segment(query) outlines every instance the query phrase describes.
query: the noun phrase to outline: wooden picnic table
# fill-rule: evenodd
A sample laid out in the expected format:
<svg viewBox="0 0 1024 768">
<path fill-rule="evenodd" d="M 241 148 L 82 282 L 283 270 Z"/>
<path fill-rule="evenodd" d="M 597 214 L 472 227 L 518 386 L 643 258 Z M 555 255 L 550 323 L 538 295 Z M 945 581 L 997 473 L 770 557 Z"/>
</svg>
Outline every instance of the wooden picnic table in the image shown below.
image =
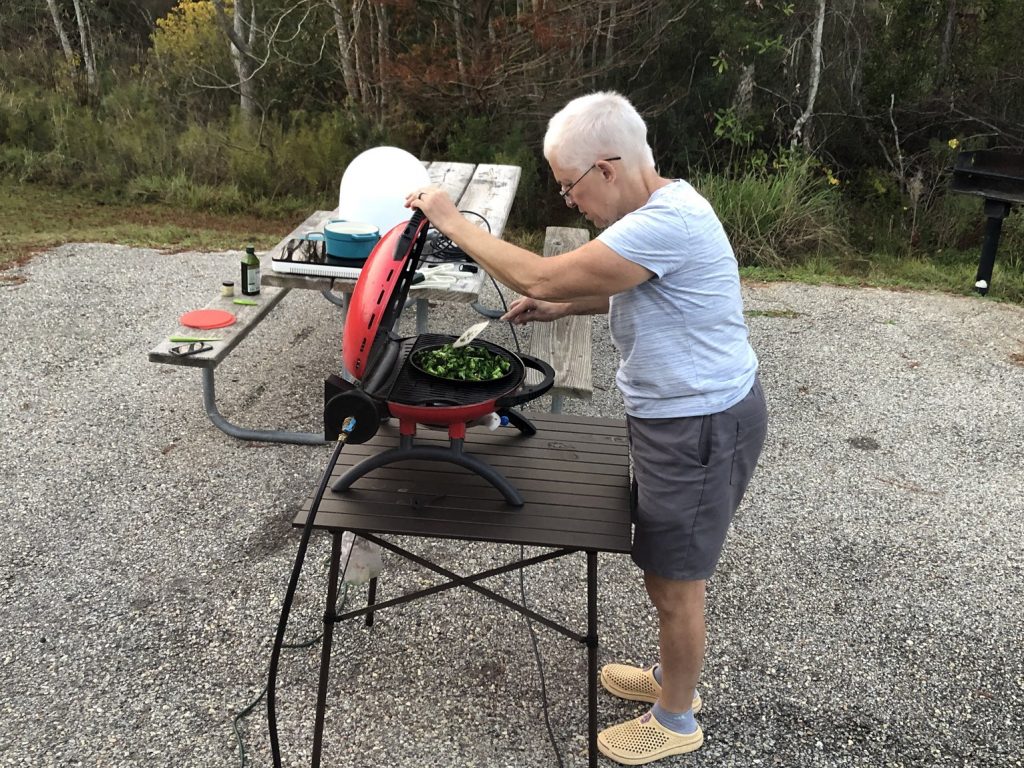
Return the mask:
<svg viewBox="0 0 1024 768">
<path fill-rule="evenodd" d="M 461 211 L 470 212 L 468 219 L 498 237 L 502 235 L 513 203 L 521 174 L 519 166 L 446 162 L 425 163 L 431 183 L 445 189 Z M 427 333 L 429 301 L 476 303 L 486 275 L 482 269 L 474 273 L 463 273 L 453 282 L 442 287 L 413 286 L 409 296 L 416 301 L 417 319 L 417 333 Z M 329 298 L 335 290 L 347 295 L 354 290 L 357 278 L 312 276 L 274 272 L 269 259 L 264 258 L 261 272 L 261 285 L 290 289 L 318 290 Z M 282 253 L 288 241 L 322 229 L 329 220 L 338 216 L 338 209 L 315 211 L 279 242 L 270 253 Z M 343 299 L 334 302 L 344 306 Z"/>
<path fill-rule="evenodd" d="M 185 357 L 174 355 L 171 350 L 178 344 L 169 338 L 181 336 L 207 336 L 202 332 L 179 325 L 147 355 L 150 362 L 201 369 L 204 407 L 212 423 L 227 434 L 237 439 L 300 444 L 323 444 L 324 434 L 280 430 L 252 429 L 231 424 L 217 409 L 215 389 L 215 369 L 259 323 L 266 319 L 292 289 L 319 290 L 343 307 L 345 302 L 332 291 L 340 291 L 343 295 L 353 292 L 356 278 L 314 277 L 277 273 L 272 270 L 272 257 L 291 239 L 312 230 L 317 230 L 337 212 L 331 211 L 316 211 L 284 238 L 271 252 L 261 255 L 261 283 L 263 288 L 251 307 L 235 305 L 232 298 L 215 297 L 206 308 L 231 311 L 236 317 L 235 323 L 212 333 L 211 349 Z M 431 182 L 446 190 L 461 210 L 476 213 L 466 217 L 500 237 L 504 230 L 522 171 L 518 166 L 445 162 L 425 163 Z M 417 333 L 426 333 L 428 301 L 475 303 L 486 275 L 481 268 L 475 273 L 461 273 L 456 281 L 441 287 L 414 287 L 412 292 L 417 308 Z"/>
</svg>

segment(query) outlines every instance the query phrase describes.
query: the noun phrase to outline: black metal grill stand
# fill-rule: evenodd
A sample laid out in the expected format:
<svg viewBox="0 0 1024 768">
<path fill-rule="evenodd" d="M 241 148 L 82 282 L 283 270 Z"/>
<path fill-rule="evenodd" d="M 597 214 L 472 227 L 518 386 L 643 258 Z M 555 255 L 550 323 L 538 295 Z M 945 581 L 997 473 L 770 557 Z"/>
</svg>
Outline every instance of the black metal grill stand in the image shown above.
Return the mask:
<svg viewBox="0 0 1024 768">
<path fill-rule="evenodd" d="M 314 768 L 321 764 L 334 625 L 362 615 L 369 626 L 378 611 L 459 587 L 468 588 L 586 647 L 589 766 L 597 766 L 597 552 L 627 553 L 631 544 L 627 436 L 622 421 L 555 414 L 530 414 L 538 433 L 525 440 L 513 430 L 466 435 L 475 452 L 485 452 L 497 472 L 514 484 L 524 504 L 516 508 L 475 473 L 409 462 L 401 468 L 378 467 L 378 473 L 344 494 L 325 494 L 314 525 L 332 536 L 312 754 Z M 587 628 L 583 634 L 479 584 L 485 579 L 577 553 L 586 554 Z M 447 581 L 410 594 L 377 602 L 377 580 L 371 580 L 366 607 L 337 613 L 342 535 L 349 530 L 401 557 L 443 576 Z M 470 575 L 460 575 L 386 539 L 388 534 L 536 546 L 549 550 Z M 345 476 L 352 466 L 401 442 L 394 429 L 380 432 L 366 444 L 348 446 L 335 470 L 334 477 Z M 443 433 L 424 433 L 421 439 L 439 446 L 447 439 Z M 303 526 L 309 513 L 312 497 L 294 522 Z"/>
<path fill-rule="evenodd" d="M 983 197 L 987 223 L 974 288 L 979 294 L 986 295 L 991 286 L 992 276 L 1003 220 L 1009 215 L 1012 205 L 1024 203 L 1024 155 L 996 150 L 961 151 L 957 156 L 952 173 L 951 191 Z"/>
</svg>

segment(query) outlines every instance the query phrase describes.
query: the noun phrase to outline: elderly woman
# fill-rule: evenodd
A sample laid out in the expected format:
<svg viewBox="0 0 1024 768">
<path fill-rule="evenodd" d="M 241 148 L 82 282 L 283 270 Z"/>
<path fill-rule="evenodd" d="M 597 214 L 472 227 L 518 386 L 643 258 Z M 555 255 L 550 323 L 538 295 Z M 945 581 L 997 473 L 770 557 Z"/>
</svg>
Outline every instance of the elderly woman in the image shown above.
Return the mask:
<svg viewBox="0 0 1024 768">
<path fill-rule="evenodd" d="M 567 205 L 576 208 L 602 232 L 593 241 L 567 254 L 544 258 L 490 236 L 461 215 L 444 192 L 435 188 L 416 189 L 406 200 L 498 280 L 522 294 L 503 317 L 511 322 L 550 321 L 569 314 L 608 313 L 611 336 L 621 358 L 615 379 L 624 399 L 633 465 L 635 502 L 632 558 L 643 572 L 645 586 L 659 616 L 659 664 L 644 668 L 612 663 L 601 669 L 601 684 L 617 697 L 654 704 L 642 717 L 602 730 L 597 741 L 601 752 L 616 762 L 636 765 L 700 748 L 704 734 L 694 718 L 702 703 L 696 689 L 705 651 L 705 586 L 716 567 L 729 525 L 757 463 L 766 434 L 766 407 L 743 315 L 737 263 L 725 232 L 710 205 L 685 181 L 660 177 L 646 138 L 647 126 L 629 101 L 617 93 L 603 92 L 576 98 L 550 120 L 544 143 L 545 155 Z"/>
</svg>

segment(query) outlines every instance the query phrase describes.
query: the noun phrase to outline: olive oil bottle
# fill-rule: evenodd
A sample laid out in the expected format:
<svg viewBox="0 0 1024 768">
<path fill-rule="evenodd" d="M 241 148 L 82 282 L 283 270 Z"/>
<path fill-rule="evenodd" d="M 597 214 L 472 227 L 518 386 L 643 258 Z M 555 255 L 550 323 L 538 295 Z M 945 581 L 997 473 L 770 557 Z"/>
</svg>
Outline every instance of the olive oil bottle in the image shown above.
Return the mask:
<svg viewBox="0 0 1024 768">
<path fill-rule="evenodd" d="M 241 292 L 245 295 L 255 295 L 260 293 L 260 262 L 252 245 L 245 248 L 245 254 L 241 261 Z"/>
</svg>

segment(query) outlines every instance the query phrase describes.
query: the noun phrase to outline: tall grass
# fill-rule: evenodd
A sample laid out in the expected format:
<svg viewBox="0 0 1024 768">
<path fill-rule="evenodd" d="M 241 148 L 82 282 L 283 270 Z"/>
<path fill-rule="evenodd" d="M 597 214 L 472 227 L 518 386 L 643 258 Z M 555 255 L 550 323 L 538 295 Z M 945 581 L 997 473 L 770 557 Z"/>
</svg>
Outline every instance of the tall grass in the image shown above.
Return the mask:
<svg viewBox="0 0 1024 768">
<path fill-rule="evenodd" d="M 130 80 L 108 90 L 97 104 L 81 103 L 68 94 L 26 85 L 13 92 L 0 83 L 0 173 L 15 180 L 85 189 L 108 201 L 162 203 L 222 213 L 249 212 L 266 204 L 290 206 L 297 199 L 319 208 L 336 199 L 340 177 L 352 159 L 367 148 L 384 144 L 404 147 L 415 153 L 427 127 L 399 120 L 385 130 L 354 109 L 340 107 L 314 114 L 300 109 L 266 119 L 252 127 L 235 115 L 205 122 L 180 117 L 161 97 L 158 90 Z M 516 212 L 519 221 L 539 222 L 539 158 L 516 123 L 496 132 L 480 118 L 454 120 L 451 134 L 437 151 L 456 159 L 515 164 L 522 168 Z"/>
<path fill-rule="evenodd" d="M 754 169 L 742 175 L 697 175 L 693 183 L 715 208 L 730 238 L 740 265 L 773 268 L 791 264 L 812 255 L 843 256 L 851 250 L 846 237 L 840 197 L 812 158 L 795 158 L 778 169 Z"/>
<path fill-rule="evenodd" d="M 517 122 L 496 126 L 481 117 L 452 118 L 443 137 L 399 116 L 386 128 L 369 122 L 355 110 L 339 107 L 316 113 L 297 110 L 269 118 L 253 130 L 233 115 L 206 123 L 176 115 L 155 89 L 128 77 L 110 86 L 97 103 L 82 103 L 65 91 L 0 81 L 0 174 L 11 179 L 84 192 L 93 199 L 119 205 L 153 205 L 225 216 L 257 216 L 278 219 L 333 205 L 341 175 L 353 156 L 373 145 L 392 144 L 411 149 L 430 146 L 431 158 L 517 164 L 523 169 L 511 225 L 524 237 L 570 214 L 552 193 L 548 171 L 530 134 Z M 911 211 L 900 196 L 874 197 L 836 186 L 814 158 L 783 153 L 777 166 L 749 163 L 744 172 L 697 175 L 692 181 L 717 209 L 742 266 L 751 273 L 801 279 L 917 285 L 957 291 L 974 284 L 969 275 L 984 233 L 985 222 L 980 199 L 937 192 L 920 211 Z M 992 292 L 1014 300 L 1024 297 L 1024 215 L 1016 208 L 1004 223 Z"/>
</svg>

